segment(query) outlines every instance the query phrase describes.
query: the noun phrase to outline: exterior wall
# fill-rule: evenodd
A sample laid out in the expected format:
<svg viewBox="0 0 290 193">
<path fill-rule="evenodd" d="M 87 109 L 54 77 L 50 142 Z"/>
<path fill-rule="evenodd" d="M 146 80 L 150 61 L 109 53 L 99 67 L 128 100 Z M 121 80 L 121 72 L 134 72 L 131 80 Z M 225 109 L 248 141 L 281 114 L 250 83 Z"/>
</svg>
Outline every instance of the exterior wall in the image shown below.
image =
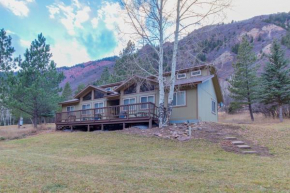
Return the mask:
<svg viewBox="0 0 290 193">
<path fill-rule="evenodd" d="M 62 106 L 62 112 L 67 112 L 67 109 L 65 109 L 69 106 L 74 106 L 74 109 L 77 110 L 82 110 L 82 105 L 85 104 L 90 104 L 92 109 L 93 108 L 94 108 L 95 103 L 100 102 L 98 103 L 102 102 L 104 103 L 104 107 L 106 107 L 106 100 L 107 102 L 106 98 L 96 99 L 94 99 L 94 94 L 93 90 L 91 90 L 87 92 L 82 96 L 84 96 L 90 92 L 92 92 L 92 99 L 94 100 L 91 100 L 83 101 L 83 97 L 80 98 L 80 102 L 75 104 L 63 105 Z"/>
<path fill-rule="evenodd" d="M 209 69 L 201 69 L 201 76 L 205 76 L 210 75 L 210 73 Z M 186 76 L 187 80 L 189 78 L 191 78 L 191 71 L 187 72 L 186 71 Z M 170 75 L 167 75 L 165 78 L 168 83 L 170 80 Z"/>
<path fill-rule="evenodd" d="M 170 121 L 172 123 L 183 123 L 188 121 L 191 122 L 198 122 L 197 115 L 197 89 L 195 88 L 189 88 L 183 90 L 186 91 L 186 104 L 185 106 L 173 107 L 172 114 Z M 168 101 L 168 94 L 166 94 L 165 99 L 165 105 L 167 105 Z"/>
<path fill-rule="evenodd" d="M 212 81 L 213 80 L 210 80 L 198 85 L 198 118 L 200 121 L 217 122 L 218 120 L 217 101 L 217 99 Z M 214 114 L 212 111 L 212 101 L 213 99 L 216 103 L 216 108 L 215 106 L 216 111 Z"/>
<path fill-rule="evenodd" d="M 158 103 L 158 88 L 154 88 L 156 89 L 154 91 L 140 92 L 140 85 L 139 83 L 137 84 L 136 93 L 130 94 L 124 94 L 124 90 L 121 90 L 120 95 L 120 105 L 123 105 L 124 104 L 124 100 L 130 98 L 135 98 L 136 102 L 137 103 L 141 103 L 141 97 L 144 96 L 154 96 L 155 104 L 156 106 Z"/>
</svg>

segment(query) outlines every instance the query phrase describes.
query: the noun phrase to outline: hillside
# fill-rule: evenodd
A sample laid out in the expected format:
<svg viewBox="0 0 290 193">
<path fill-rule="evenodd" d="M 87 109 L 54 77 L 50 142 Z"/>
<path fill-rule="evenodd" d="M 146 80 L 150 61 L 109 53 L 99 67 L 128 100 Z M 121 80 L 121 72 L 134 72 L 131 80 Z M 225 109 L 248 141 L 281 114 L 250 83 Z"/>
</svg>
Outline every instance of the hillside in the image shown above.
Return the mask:
<svg viewBox="0 0 290 193">
<path fill-rule="evenodd" d="M 226 81 L 231 75 L 233 71 L 231 64 L 236 61 L 237 51 L 238 46 L 243 36 L 247 35 L 248 39 L 253 43 L 254 51 L 257 56 L 257 63 L 260 64 L 260 71 L 267 61 L 267 55 L 269 54 L 271 45 L 274 39 L 280 40 L 287 35 L 287 30 L 290 26 L 290 13 L 279 13 L 281 14 L 257 16 L 247 20 L 236 22 L 234 21 L 228 24 L 223 24 L 211 26 L 207 26 L 194 31 L 181 40 L 179 45 L 178 68 L 184 68 L 205 63 L 210 63 L 216 66 L 221 84 L 224 88 L 228 87 Z M 81 83 L 86 84 L 93 82 L 99 78 L 104 68 L 107 67 L 111 68 L 114 66 L 116 57 L 105 59 L 98 61 L 94 61 L 81 64 L 71 67 L 60 68 L 59 70 L 64 72 L 66 78 L 61 85 L 62 87 L 66 82 L 70 82 L 73 90 Z M 165 63 L 170 63 L 172 52 L 173 43 L 168 43 L 164 44 Z M 286 56 L 290 58 L 290 35 L 289 37 L 289 41 L 287 46 L 283 46 L 286 51 Z M 138 51 L 141 54 L 150 54 L 150 48 L 145 47 Z"/>
<path fill-rule="evenodd" d="M 81 84 L 87 85 L 99 79 L 103 71 L 106 67 L 111 68 L 113 67 L 117 58 L 118 57 L 108 57 L 110 58 L 105 58 L 100 60 L 92 61 L 87 62 L 70 67 L 64 67 L 58 68 L 59 71 L 64 73 L 65 77 L 60 86 L 64 87 L 65 83 L 68 82 L 72 85 L 71 86 L 72 90 L 76 90 L 78 85 Z"/>
</svg>

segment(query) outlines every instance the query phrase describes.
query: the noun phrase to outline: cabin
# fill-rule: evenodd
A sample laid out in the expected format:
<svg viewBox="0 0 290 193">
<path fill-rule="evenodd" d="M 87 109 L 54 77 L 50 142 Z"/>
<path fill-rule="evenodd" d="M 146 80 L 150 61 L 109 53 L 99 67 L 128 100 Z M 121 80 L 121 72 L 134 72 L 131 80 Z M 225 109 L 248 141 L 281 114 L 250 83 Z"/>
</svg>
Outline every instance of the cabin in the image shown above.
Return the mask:
<svg viewBox="0 0 290 193">
<path fill-rule="evenodd" d="M 148 124 L 149 128 L 154 124 L 158 124 L 159 85 L 158 80 L 154 77 L 142 77 L 136 75 L 125 81 L 99 86 L 90 85 L 75 95 L 73 99 L 59 103 L 62 107 L 62 112 L 56 114 L 56 128 L 60 129 L 68 126 L 72 131 L 74 127 L 81 126 L 86 127 L 88 131 L 95 129 L 106 129 L 106 127 L 117 126 L 124 128 L 136 124 Z M 170 123 L 179 123 L 190 122 L 192 123 L 201 121 L 218 122 L 218 104 L 223 101 L 222 94 L 214 66 L 203 65 L 176 71 L 176 77 L 175 90 L 173 104 L 173 109 Z M 164 73 L 165 88 L 169 88 L 170 73 Z M 166 91 L 165 96 L 165 105 L 166 107 L 168 93 Z"/>
</svg>

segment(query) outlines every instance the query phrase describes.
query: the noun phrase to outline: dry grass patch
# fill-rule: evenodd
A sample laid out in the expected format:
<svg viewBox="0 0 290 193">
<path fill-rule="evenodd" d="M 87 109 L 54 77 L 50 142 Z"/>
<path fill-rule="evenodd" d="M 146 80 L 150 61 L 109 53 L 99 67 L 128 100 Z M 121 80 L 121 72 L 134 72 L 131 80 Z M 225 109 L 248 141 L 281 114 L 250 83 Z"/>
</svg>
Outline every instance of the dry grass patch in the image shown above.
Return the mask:
<svg viewBox="0 0 290 193">
<path fill-rule="evenodd" d="M 82 132 L 67 133 L 63 132 L 55 132 L 44 135 L 39 135 L 23 139 L 0 142 L 0 191 L 7 192 L 200 192 L 288 192 L 290 188 L 290 149 L 278 140 L 275 144 L 285 149 L 284 155 L 279 154 L 271 157 L 265 157 L 250 155 L 243 155 L 226 152 L 220 148 L 218 144 L 199 139 L 195 139 L 185 142 L 125 134 L 120 132 L 96 132 L 92 133 Z M 273 144 L 265 141 L 266 145 L 273 149 Z M 240 129 L 245 131 L 254 129 L 249 127 Z"/>
<path fill-rule="evenodd" d="M 53 128 L 54 124 L 48 124 L 46 125 L 39 125 L 37 129 L 33 128 L 33 125 L 24 125 L 19 128 L 18 127 L 17 125 L 4 126 L 0 126 L 0 140 L 6 140 L 17 139 L 34 134 L 38 133 L 37 132 Z"/>
</svg>

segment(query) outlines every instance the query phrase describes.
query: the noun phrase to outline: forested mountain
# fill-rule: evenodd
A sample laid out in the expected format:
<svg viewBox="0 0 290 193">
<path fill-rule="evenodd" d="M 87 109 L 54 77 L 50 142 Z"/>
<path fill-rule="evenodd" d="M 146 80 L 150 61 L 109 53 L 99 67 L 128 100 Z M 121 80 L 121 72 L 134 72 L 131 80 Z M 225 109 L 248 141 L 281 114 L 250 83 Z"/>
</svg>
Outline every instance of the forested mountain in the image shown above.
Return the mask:
<svg viewBox="0 0 290 193">
<path fill-rule="evenodd" d="M 232 63 L 236 61 L 238 47 L 243 37 L 246 36 L 253 45 L 253 50 L 257 57 L 257 61 L 260 65 L 260 71 L 267 61 L 267 55 L 269 54 L 271 45 L 274 39 L 278 39 L 278 41 L 282 43 L 283 47 L 286 51 L 286 57 L 290 59 L 290 32 L 287 32 L 290 27 L 290 13 L 278 13 L 280 14 L 258 16 L 244 21 L 233 21 L 228 24 L 223 24 L 203 27 L 190 33 L 180 41 L 178 59 L 178 68 L 184 68 L 205 63 L 209 63 L 215 65 L 218 70 L 221 84 L 224 88 L 227 87 L 227 78 L 229 78 L 233 72 Z M 105 58 L 101 60 L 88 62 L 71 67 L 58 68 L 65 73 L 66 78 L 62 83 L 62 87 L 66 82 L 70 82 L 73 90 L 76 90 L 78 84 L 88 84 L 94 82 L 100 78 L 102 72 L 106 67 L 113 68 L 117 57 L 110 58 Z M 173 43 L 168 42 L 164 44 L 165 62 L 169 63 L 171 58 Z M 151 50 L 146 46 L 138 51 L 141 54 L 151 54 Z M 153 53 L 151 57 L 156 57 Z"/>
<path fill-rule="evenodd" d="M 106 67 L 111 68 L 113 67 L 117 58 L 118 57 L 111 57 L 107 58 L 104 58 L 100 60 L 92 61 L 87 62 L 75 65 L 76 66 L 68 67 L 64 67 L 58 68 L 58 71 L 64 72 L 65 78 L 61 83 L 61 87 L 64 87 L 65 83 L 69 82 L 73 91 L 77 89 L 78 85 L 82 84 L 86 85 L 91 83 L 99 79 L 103 71 Z"/>
</svg>

